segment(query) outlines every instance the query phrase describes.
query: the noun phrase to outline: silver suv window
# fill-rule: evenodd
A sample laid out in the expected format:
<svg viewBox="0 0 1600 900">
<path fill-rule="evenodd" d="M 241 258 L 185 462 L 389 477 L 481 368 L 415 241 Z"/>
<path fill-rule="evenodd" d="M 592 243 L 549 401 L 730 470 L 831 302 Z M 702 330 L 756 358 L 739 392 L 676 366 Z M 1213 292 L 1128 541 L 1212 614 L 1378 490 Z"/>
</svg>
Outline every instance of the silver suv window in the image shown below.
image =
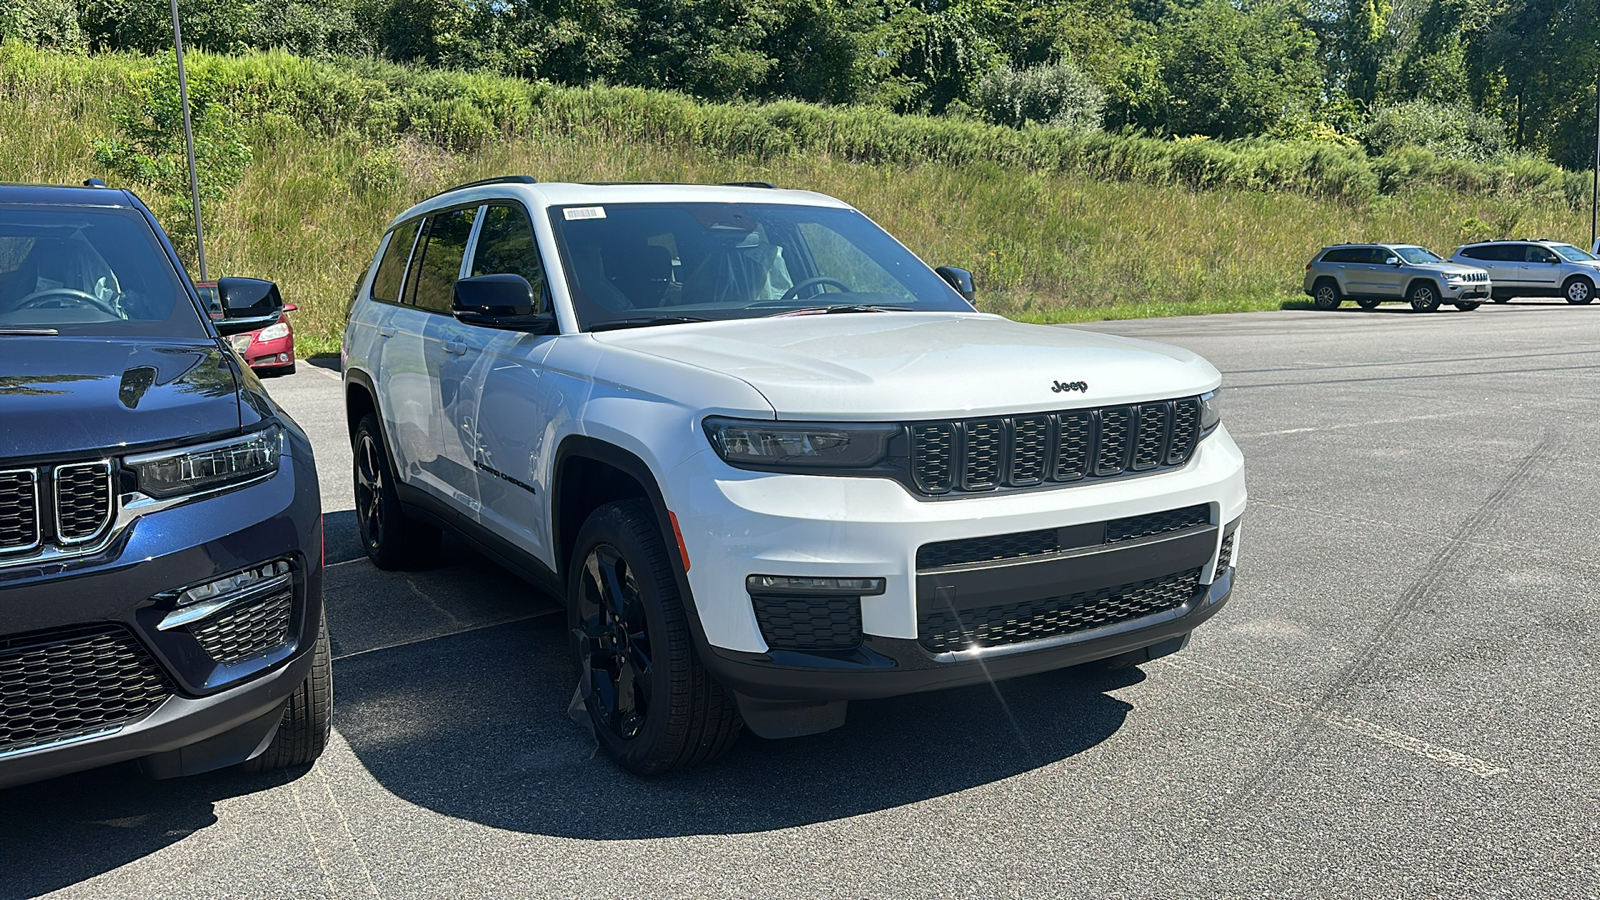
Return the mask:
<svg viewBox="0 0 1600 900">
<path fill-rule="evenodd" d="M 1567 261 L 1577 262 L 1588 261 L 1595 261 L 1597 257 L 1579 248 L 1569 244 L 1551 244 L 1550 248 Z"/>
<path fill-rule="evenodd" d="M 1417 247 L 1398 247 L 1393 251 L 1405 262 L 1416 265 L 1443 262 L 1442 258 L 1425 248 Z"/>
</svg>

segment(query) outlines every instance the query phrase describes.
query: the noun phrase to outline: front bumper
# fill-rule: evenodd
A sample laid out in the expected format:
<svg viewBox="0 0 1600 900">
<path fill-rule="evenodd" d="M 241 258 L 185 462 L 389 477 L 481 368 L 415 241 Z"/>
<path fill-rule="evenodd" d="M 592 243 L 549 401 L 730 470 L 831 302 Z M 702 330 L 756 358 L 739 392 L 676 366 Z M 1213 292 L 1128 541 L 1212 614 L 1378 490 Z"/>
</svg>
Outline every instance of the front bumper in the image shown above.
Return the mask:
<svg viewBox="0 0 1600 900">
<path fill-rule="evenodd" d="M 1452 283 L 1446 281 L 1441 284 L 1441 297 L 1448 302 L 1488 301 L 1492 292 L 1492 286 L 1488 281 L 1480 282 Z"/>
<path fill-rule="evenodd" d="M 698 621 L 703 661 L 723 683 L 742 694 L 772 700 L 828 700 L 886 696 L 1071 665 L 1128 652 L 1186 634 L 1219 610 L 1232 586 L 1228 560 L 1216 564 L 1224 536 L 1234 530 L 1246 504 L 1242 456 L 1224 428 L 1203 441 L 1187 466 L 1154 474 L 1039 491 L 970 496 L 955 500 L 919 500 L 897 483 L 883 479 L 760 475 L 730 470 L 708 452 L 686 462 L 666 482 L 694 486 L 685 494 L 665 499 L 679 522 L 690 563 L 687 579 Z M 1191 596 L 1154 614 L 1108 628 L 1085 628 L 1057 638 L 1026 640 L 965 654 L 926 644 L 932 599 L 941 586 L 929 580 L 940 569 L 918 564 L 919 551 L 927 545 L 1054 530 L 1066 533 L 1111 522 L 1198 507 L 1206 509 L 1206 524 L 1181 533 L 1183 559 L 1166 568 L 1153 544 L 1098 568 L 1086 561 L 1108 547 L 1084 545 L 1043 566 L 1005 566 L 1008 573 L 985 585 L 983 573 L 953 569 L 948 589 L 961 595 L 960 608 L 1049 598 L 1137 582 L 1183 569 Z M 769 646 L 745 581 L 750 575 L 883 579 L 883 592 L 845 599 L 859 605 L 861 644 L 850 652 L 804 653 Z"/>
<path fill-rule="evenodd" d="M 64 666 L 47 681 L 30 681 L 27 695 L 6 700 L 54 716 L 42 690 L 89 698 L 115 695 L 135 669 L 149 680 L 152 707 L 132 717 L 85 728 L 63 726 L 57 735 L 34 727 L 28 739 L 0 743 L 0 787 L 132 759 L 146 758 L 150 769 L 160 775 L 187 774 L 240 762 L 261 751 L 275 732 L 284 700 L 306 679 L 323 613 L 320 499 L 309 444 L 296 429 L 287 429 L 288 441 L 277 473 L 264 481 L 155 511 L 133 519 L 99 552 L 0 568 L 0 656 L 40 651 L 60 634 L 60 647 L 70 648 L 74 629 L 100 629 L 114 635 L 127 649 L 118 659 L 117 677 L 106 676 L 102 656 Z M 198 628 L 218 621 L 226 612 L 191 627 L 159 627 L 174 607 L 172 592 L 270 561 L 287 560 L 292 567 L 287 624 L 258 650 L 237 642 L 249 622 L 241 615 L 240 633 L 202 635 Z"/>
</svg>

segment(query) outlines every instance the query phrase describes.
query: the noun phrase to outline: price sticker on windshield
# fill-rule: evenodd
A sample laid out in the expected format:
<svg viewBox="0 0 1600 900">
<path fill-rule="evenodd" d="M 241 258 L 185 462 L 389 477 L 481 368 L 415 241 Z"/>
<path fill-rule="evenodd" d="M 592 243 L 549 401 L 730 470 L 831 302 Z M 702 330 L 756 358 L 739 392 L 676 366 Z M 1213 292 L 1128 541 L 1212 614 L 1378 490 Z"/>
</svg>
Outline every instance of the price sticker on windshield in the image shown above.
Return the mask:
<svg viewBox="0 0 1600 900">
<path fill-rule="evenodd" d="M 568 208 L 563 211 L 566 220 L 601 219 L 606 218 L 605 209 L 599 206 L 581 207 Z"/>
</svg>

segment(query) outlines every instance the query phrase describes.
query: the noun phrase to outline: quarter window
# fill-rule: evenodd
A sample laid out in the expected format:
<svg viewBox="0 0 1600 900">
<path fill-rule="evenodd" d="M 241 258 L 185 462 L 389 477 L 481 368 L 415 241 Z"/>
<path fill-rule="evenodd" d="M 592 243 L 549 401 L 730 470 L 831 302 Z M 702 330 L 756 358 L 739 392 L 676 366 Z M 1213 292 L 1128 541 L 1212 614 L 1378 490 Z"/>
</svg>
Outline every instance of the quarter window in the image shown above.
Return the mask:
<svg viewBox="0 0 1600 900">
<path fill-rule="evenodd" d="M 520 206 L 504 205 L 489 205 L 486 210 L 471 269 L 471 276 L 498 274 L 518 274 L 525 278 L 532 288 L 539 312 L 544 312 L 547 305 L 545 300 L 546 290 L 544 269 L 528 216 Z"/>
<path fill-rule="evenodd" d="M 417 269 L 416 286 L 412 301 L 417 307 L 431 311 L 447 313 L 451 310 L 454 285 L 458 278 L 477 209 L 477 207 L 440 212 L 431 218 L 425 246 Z"/>
</svg>

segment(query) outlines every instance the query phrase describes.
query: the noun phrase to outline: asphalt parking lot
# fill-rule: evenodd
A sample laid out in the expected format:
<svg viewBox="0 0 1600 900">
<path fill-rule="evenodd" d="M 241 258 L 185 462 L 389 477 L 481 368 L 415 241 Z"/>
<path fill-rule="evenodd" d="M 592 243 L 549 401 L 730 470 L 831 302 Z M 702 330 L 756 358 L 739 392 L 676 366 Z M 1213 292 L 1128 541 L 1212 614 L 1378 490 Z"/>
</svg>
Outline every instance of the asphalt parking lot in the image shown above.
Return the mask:
<svg viewBox="0 0 1600 900">
<path fill-rule="evenodd" d="M 268 386 L 317 441 L 328 533 L 327 599 L 335 650 L 336 726 L 330 751 L 309 771 L 148 782 L 126 765 L 0 792 L 0 896 L 273 897 L 1192 897 L 1600 896 L 1600 643 L 1595 611 L 1600 570 L 1600 309 L 1528 302 L 1464 312 L 1289 312 L 1095 324 L 1094 329 L 1183 345 L 1206 355 L 1225 372 L 1224 421 L 1248 456 L 1251 505 L 1243 527 L 1239 584 L 1227 611 L 1199 631 L 1187 653 L 1109 677 L 1064 672 L 945 693 L 855 704 L 842 730 L 779 743 L 746 736 L 724 761 L 681 775 L 642 781 L 611 766 L 565 713 L 573 689 L 555 602 L 453 542 L 437 566 L 415 573 L 379 573 L 356 542 L 340 384 L 335 373 L 309 364 Z"/>
</svg>

